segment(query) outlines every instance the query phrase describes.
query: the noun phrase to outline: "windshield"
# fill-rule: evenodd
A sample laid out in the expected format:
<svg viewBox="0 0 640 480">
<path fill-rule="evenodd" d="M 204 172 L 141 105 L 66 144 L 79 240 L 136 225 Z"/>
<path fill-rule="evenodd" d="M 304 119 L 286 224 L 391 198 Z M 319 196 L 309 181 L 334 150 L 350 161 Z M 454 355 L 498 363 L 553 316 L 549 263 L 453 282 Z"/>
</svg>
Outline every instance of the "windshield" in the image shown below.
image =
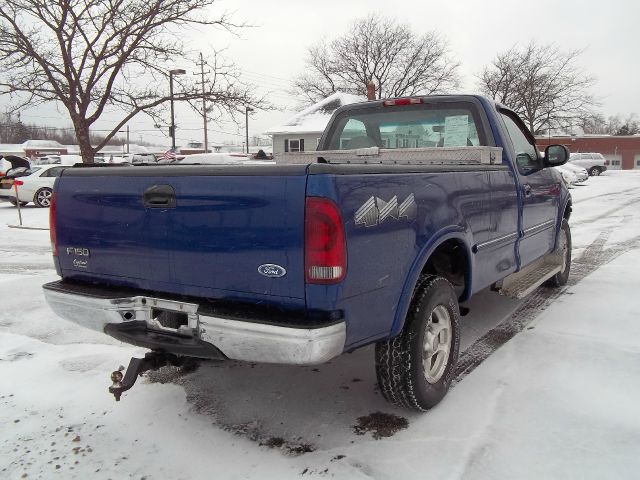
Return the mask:
<svg viewBox="0 0 640 480">
<path fill-rule="evenodd" d="M 465 102 L 426 104 L 359 109 L 347 111 L 337 117 L 329 134 L 325 149 L 336 150 L 376 147 L 388 149 L 436 147 L 457 147 L 486 145 L 486 139 L 477 110 L 473 104 Z"/>
</svg>

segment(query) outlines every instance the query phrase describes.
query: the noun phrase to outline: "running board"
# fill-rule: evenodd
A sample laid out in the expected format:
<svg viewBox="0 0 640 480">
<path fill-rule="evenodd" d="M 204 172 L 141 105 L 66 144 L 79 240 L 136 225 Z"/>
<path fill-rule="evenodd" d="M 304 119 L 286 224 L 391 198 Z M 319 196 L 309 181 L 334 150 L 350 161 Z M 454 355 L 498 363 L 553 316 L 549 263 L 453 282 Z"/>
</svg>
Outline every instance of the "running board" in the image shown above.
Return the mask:
<svg viewBox="0 0 640 480">
<path fill-rule="evenodd" d="M 561 261 L 557 255 L 550 254 L 528 266 L 524 269 L 509 276 L 502 280 L 502 285 L 498 291 L 501 295 L 516 299 L 522 299 L 531 293 L 546 281 L 562 270 L 562 266 Z"/>
</svg>

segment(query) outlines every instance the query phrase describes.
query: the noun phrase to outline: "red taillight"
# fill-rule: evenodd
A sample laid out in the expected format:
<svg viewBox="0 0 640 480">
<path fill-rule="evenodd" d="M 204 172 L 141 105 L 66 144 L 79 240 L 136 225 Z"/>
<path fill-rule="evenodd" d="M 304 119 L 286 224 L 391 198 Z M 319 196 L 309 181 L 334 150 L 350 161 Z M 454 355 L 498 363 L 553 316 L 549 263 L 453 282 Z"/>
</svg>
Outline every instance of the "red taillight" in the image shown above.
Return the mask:
<svg viewBox="0 0 640 480">
<path fill-rule="evenodd" d="M 56 193 L 54 192 L 51 197 L 50 208 L 49 212 L 50 232 L 50 236 L 52 251 L 54 256 L 57 256 L 58 254 L 56 230 Z"/>
<path fill-rule="evenodd" d="M 14 179 L 13 184 L 17 186 L 21 186 L 24 185 L 24 182 L 19 180 L 15 180 Z"/>
<path fill-rule="evenodd" d="M 346 274 L 346 248 L 344 228 L 340 213 L 335 203 L 328 199 L 317 197 L 307 197 L 305 208 L 305 279 L 308 284 L 334 284 L 340 282 Z"/>
<path fill-rule="evenodd" d="M 407 105 L 420 104 L 424 103 L 422 98 L 409 97 L 405 98 L 401 98 L 386 100 L 382 101 L 384 106 L 403 106 Z"/>
<path fill-rule="evenodd" d="M 604 161 L 604 165 L 607 166 L 609 165 L 609 162 L 606 158 Z"/>
</svg>

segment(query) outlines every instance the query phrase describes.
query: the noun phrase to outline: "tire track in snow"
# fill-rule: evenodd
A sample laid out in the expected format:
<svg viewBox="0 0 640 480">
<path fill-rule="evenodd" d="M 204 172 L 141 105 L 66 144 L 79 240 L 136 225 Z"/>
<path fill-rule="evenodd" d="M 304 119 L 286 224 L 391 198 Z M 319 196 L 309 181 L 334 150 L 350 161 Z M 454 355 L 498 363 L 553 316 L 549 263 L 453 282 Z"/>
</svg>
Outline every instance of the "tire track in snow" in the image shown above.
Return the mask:
<svg viewBox="0 0 640 480">
<path fill-rule="evenodd" d="M 616 196 L 632 192 L 637 192 L 639 187 L 634 187 L 632 188 L 615 192 L 606 193 L 589 197 L 574 201 L 573 205 L 579 204 L 591 200 L 602 199 L 603 197 Z"/>
<path fill-rule="evenodd" d="M 49 270 L 53 270 L 54 268 L 53 264 L 49 262 L 45 263 L 6 263 L 0 264 L 0 274 L 14 274 L 18 275 L 31 274 L 39 274 Z"/>
<path fill-rule="evenodd" d="M 598 236 L 582 253 L 577 259 L 572 260 L 570 276 L 566 287 L 560 289 L 541 287 L 533 293 L 504 321 L 484 335 L 462 353 L 455 370 L 452 386 L 459 382 L 477 367 L 502 345 L 527 328 L 531 322 L 557 298 L 565 293 L 567 288 L 576 285 L 586 277 L 602 266 L 610 262 L 622 254 L 631 250 L 640 248 L 640 235 L 632 238 L 622 243 L 613 245 L 606 249 L 604 247 L 614 228 L 611 227 L 602 232 Z"/>
<path fill-rule="evenodd" d="M 640 198 L 634 198 L 628 201 L 617 205 L 616 207 L 609 210 L 592 218 L 576 222 L 571 226 L 578 226 L 595 222 L 602 219 L 609 218 L 614 214 L 627 207 L 640 203 Z"/>
</svg>

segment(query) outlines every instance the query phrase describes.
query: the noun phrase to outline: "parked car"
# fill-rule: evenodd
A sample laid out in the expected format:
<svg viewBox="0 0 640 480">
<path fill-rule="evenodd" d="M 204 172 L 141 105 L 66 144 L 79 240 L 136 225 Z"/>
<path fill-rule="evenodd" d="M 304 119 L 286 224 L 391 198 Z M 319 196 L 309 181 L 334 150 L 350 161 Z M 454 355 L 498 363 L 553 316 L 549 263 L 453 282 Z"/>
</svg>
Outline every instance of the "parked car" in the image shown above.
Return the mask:
<svg viewBox="0 0 640 480">
<path fill-rule="evenodd" d="M 15 207 L 16 201 L 12 196 L 14 179 L 17 178 L 27 176 L 38 169 L 38 167 L 31 168 L 28 160 L 20 157 L 10 155 L 5 157 L 0 157 L 0 162 L 4 171 L 5 168 L 7 170 L 1 173 L 0 174 L 0 199 L 10 201 Z"/>
<path fill-rule="evenodd" d="M 20 201 L 21 205 L 26 203 L 33 202 L 36 206 L 45 208 L 50 206 L 53 189 L 55 181 L 65 169 L 69 167 L 52 164 L 50 165 L 41 165 L 37 167 L 33 167 L 30 174 L 13 180 L 17 186 L 17 199 L 15 195 L 15 190 L 11 189 L 11 193 L 9 199 L 14 204 Z"/>
<path fill-rule="evenodd" d="M 574 172 L 568 169 L 564 168 L 563 169 L 564 165 L 554 167 L 554 170 L 558 171 L 561 175 L 564 182 L 567 188 L 571 188 L 578 182 L 578 178 Z"/>
<path fill-rule="evenodd" d="M 574 173 L 577 178 L 576 183 L 583 183 L 589 179 L 589 174 L 586 169 L 578 165 L 568 162 L 560 167 L 564 169 L 569 170 Z"/>
<path fill-rule="evenodd" d="M 60 164 L 63 165 L 71 166 L 77 163 L 82 163 L 83 161 L 82 156 L 77 154 L 62 154 L 64 155 L 60 155 Z"/>
<path fill-rule="evenodd" d="M 4 156 L 0 155 L 0 178 L 6 175 L 9 170 L 20 167 L 24 167 L 29 168 L 31 163 L 25 158 L 13 155 L 8 155 Z"/>
<path fill-rule="evenodd" d="M 344 106 L 334 112 L 316 151 L 285 154 L 273 164 L 237 165 L 161 165 L 120 167 L 67 168 L 56 182 L 50 229 L 55 268 L 61 279 L 43 286 L 47 302 L 59 316 L 151 351 L 143 358 L 132 358 L 126 372 L 113 371 L 109 391 L 117 398 L 131 387 L 141 372 L 169 364 L 180 365 L 189 357 L 296 365 L 318 364 L 375 343 L 375 366 L 381 395 L 396 405 L 424 412 L 442 400 L 454 378 L 460 345 L 459 306 L 487 287 L 514 298 L 523 298 L 543 283 L 557 287 L 567 283 L 571 261 L 571 196 L 553 167 L 565 163 L 570 155 L 563 145 L 549 145 L 543 159 L 536 149 L 534 137 L 516 113 L 482 96 L 454 95 L 379 100 Z M 422 132 L 419 148 L 407 148 L 403 142 L 387 142 L 396 148 L 383 148 L 385 136 L 409 130 Z"/>
<path fill-rule="evenodd" d="M 598 176 L 606 170 L 609 163 L 601 153 L 584 153 L 580 152 L 578 153 L 571 153 L 569 162 L 575 165 L 585 168 L 588 172 L 590 176 Z"/>
<path fill-rule="evenodd" d="M 61 162 L 61 155 L 49 155 L 45 156 L 37 157 L 33 162 L 34 165 L 39 165 L 60 164 Z"/>
<path fill-rule="evenodd" d="M 180 161 L 176 162 L 182 165 L 195 164 L 222 165 L 242 165 L 263 164 L 276 163 L 268 159 L 254 159 L 252 155 L 248 154 L 234 153 L 202 153 L 200 154 L 193 154 L 185 156 Z"/>
<path fill-rule="evenodd" d="M 21 180 L 39 170 L 41 167 L 36 166 L 31 168 L 19 167 L 9 170 L 5 176 L 0 179 L 0 199 L 6 200 L 15 206 L 18 205 L 15 196 L 14 182 L 17 180 Z M 22 206 L 28 203 L 21 200 L 20 205 Z"/>
</svg>

